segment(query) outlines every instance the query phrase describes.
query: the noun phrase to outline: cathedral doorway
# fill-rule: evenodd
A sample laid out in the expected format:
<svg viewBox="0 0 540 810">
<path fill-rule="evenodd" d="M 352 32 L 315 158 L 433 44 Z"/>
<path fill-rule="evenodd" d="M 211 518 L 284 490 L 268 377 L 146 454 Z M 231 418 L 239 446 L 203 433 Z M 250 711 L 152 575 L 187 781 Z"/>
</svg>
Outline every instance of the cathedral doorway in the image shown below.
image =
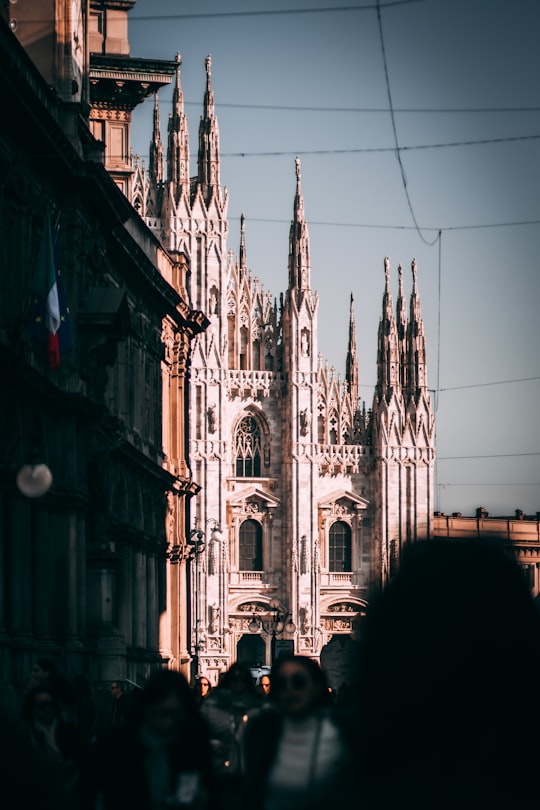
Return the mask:
<svg viewBox="0 0 540 810">
<path fill-rule="evenodd" d="M 237 643 L 237 655 L 236 660 L 250 666 L 254 666 L 266 663 L 266 646 L 263 638 L 259 635 L 248 634 L 242 636 Z"/>
</svg>

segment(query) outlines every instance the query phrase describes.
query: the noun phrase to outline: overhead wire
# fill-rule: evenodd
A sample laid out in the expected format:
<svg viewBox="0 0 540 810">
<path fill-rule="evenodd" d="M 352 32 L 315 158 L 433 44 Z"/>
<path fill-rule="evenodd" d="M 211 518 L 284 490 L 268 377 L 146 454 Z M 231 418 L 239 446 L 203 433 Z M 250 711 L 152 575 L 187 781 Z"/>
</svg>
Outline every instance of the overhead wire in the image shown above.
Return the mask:
<svg viewBox="0 0 540 810">
<path fill-rule="evenodd" d="M 401 157 L 401 152 L 397 132 L 390 85 L 382 21 L 380 6 L 380 0 L 377 0 L 376 6 L 381 48 L 389 107 L 396 155 L 400 169 L 401 177 L 410 213 L 418 234 L 422 241 L 428 246 L 434 245 L 440 237 L 440 231 L 435 239 L 431 242 L 425 238 L 419 227 L 410 196 L 408 188 L 406 175 L 403 163 Z"/>
<path fill-rule="evenodd" d="M 314 7 L 299 9 L 277 9 L 230 11 L 200 13 L 153 15 L 130 15 L 130 22 L 142 22 L 181 19 L 185 20 L 190 19 L 203 19 L 271 16 L 286 16 L 302 14 L 331 13 L 358 11 L 372 11 L 375 7 L 374 3 L 348 6 Z M 395 7 L 420 2 L 425 2 L 425 0 L 387 0 L 383 7 Z"/>
<path fill-rule="evenodd" d="M 469 146 L 540 140 L 540 133 L 537 134 L 466 140 L 404 146 L 395 145 L 391 147 L 355 147 L 339 149 L 320 149 L 274 150 L 251 152 L 223 152 L 221 157 L 269 157 L 299 155 L 328 155 L 396 152 L 401 171 L 403 184 L 409 201 L 409 197 L 406 177 L 400 154 L 402 152 L 462 147 Z"/>
</svg>

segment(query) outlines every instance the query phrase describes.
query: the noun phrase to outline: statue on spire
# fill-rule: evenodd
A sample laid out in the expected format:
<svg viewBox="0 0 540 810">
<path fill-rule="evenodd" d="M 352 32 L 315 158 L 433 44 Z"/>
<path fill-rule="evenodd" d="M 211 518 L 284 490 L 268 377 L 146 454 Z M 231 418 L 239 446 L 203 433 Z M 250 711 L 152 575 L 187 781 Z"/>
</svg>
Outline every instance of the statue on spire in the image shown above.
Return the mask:
<svg viewBox="0 0 540 810">
<path fill-rule="evenodd" d="M 386 283 L 389 284 L 389 280 L 390 262 L 389 257 L 385 257 L 384 262 L 384 267 L 385 273 Z"/>
</svg>

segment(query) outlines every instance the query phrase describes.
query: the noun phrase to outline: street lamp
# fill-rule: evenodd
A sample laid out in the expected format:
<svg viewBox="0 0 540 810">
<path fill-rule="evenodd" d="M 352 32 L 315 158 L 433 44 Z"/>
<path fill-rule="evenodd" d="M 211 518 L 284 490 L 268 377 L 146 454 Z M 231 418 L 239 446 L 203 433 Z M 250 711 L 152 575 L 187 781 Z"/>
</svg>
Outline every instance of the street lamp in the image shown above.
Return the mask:
<svg viewBox="0 0 540 810">
<path fill-rule="evenodd" d="M 254 613 L 248 626 L 249 632 L 254 633 L 263 632 L 271 637 L 271 663 L 273 664 L 276 659 L 276 638 L 284 634 L 290 636 L 296 632 L 296 627 L 288 610 L 282 613 L 280 603 L 277 599 L 273 599 L 269 602 L 268 609 L 269 607 L 267 618 L 261 618 Z"/>
<path fill-rule="evenodd" d="M 22 436 L 15 441 L 9 453 L 6 465 L 9 470 L 15 453 L 21 444 L 25 445 L 24 450 L 23 464 L 19 469 L 16 476 L 16 485 L 20 492 L 28 498 L 33 499 L 42 497 L 48 493 L 53 483 L 53 476 L 43 457 L 43 439 L 38 418 L 35 416 L 33 426 L 29 436 Z"/>
<path fill-rule="evenodd" d="M 206 550 L 205 542 L 206 534 L 204 530 L 198 526 L 198 518 L 194 519 L 195 526 L 189 533 L 187 540 L 188 545 L 192 547 L 188 556 L 190 563 L 194 563 L 194 577 L 191 578 L 191 595 L 195 613 L 194 620 L 194 648 L 192 657 L 196 678 L 200 673 L 200 640 L 201 620 L 199 611 L 200 603 L 200 574 L 199 557 Z M 219 543 L 222 539 L 222 534 L 216 519 L 210 518 L 206 522 L 206 527 L 213 524 L 210 536 L 213 541 Z"/>
</svg>

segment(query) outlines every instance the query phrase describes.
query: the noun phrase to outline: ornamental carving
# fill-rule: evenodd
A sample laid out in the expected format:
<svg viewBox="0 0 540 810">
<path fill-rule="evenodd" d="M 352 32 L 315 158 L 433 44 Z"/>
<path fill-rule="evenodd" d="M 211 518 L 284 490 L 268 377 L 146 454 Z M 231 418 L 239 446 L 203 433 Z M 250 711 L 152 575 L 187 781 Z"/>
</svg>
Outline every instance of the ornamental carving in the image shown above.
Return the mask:
<svg viewBox="0 0 540 810">
<path fill-rule="evenodd" d="M 326 612 L 333 613 L 355 613 L 359 611 L 359 606 L 353 603 L 344 602 L 342 603 L 337 603 L 329 606 Z"/>
<path fill-rule="evenodd" d="M 238 606 L 238 611 L 244 612 L 252 614 L 258 612 L 266 612 L 268 608 L 266 604 L 255 602 L 250 603 L 243 603 Z"/>
<path fill-rule="evenodd" d="M 257 514 L 262 512 L 260 503 L 256 502 L 247 502 L 244 507 L 244 512 L 247 514 Z"/>
<path fill-rule="evenodd" d="M 336 618 L 321 618 L 321 625 L 322 629 L 327 631 L 334 632 L 339 632 L 352 631 L 352 619 Z"/>
</svg>

